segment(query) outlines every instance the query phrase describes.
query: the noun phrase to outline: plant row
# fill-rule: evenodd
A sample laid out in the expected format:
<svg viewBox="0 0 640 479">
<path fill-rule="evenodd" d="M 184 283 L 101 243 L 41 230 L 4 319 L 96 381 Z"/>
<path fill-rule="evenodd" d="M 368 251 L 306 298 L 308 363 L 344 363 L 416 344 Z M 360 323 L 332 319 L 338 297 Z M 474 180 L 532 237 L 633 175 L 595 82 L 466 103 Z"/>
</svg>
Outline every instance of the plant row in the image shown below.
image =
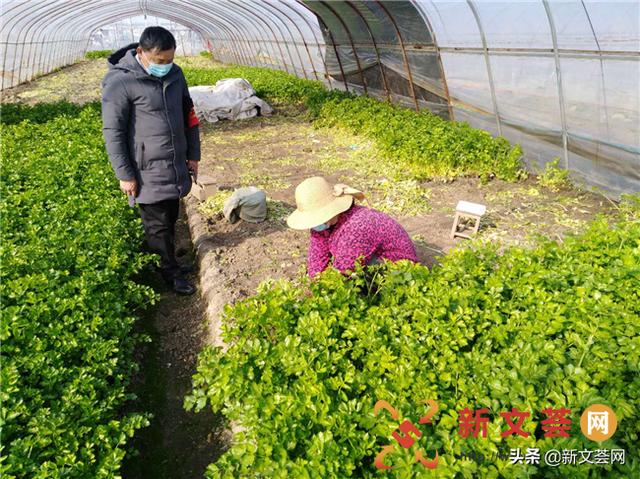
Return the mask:
<svg viewBox="0 0 640 479">
<path fill-rule="evenodd" d="M 105 58 L 109 57 L 113 52 L 113 50 L 105 49 L 103 50 L 97 50 L 89 51 L 85 53 L 85 58 L 91 60 Z"/>
<path fill-rule="evenodd" d="M 3 105 L 1 201 L 2 231 L 0 294 L 2 300 L 1 357 L 2 399 L 1 419 L 2 449 L 1 476 L 8 478 L 100 478 L 117 477 L 127 441 L 137 429 L 148 424 L 148 415 L 124 411 L 131 397 L 126 388 L 136 368 L 132 350 L 145 337 L 134 332 L 135 310 L 155 300 L 155 293 L 134 281 L 135 275 L 151 258 L 138 252 L 142 228 L 119 191 L 103 145 L 99 104 L 82 108 L 67 104 L 37 105 L 36 108 Z"/>
</svg>

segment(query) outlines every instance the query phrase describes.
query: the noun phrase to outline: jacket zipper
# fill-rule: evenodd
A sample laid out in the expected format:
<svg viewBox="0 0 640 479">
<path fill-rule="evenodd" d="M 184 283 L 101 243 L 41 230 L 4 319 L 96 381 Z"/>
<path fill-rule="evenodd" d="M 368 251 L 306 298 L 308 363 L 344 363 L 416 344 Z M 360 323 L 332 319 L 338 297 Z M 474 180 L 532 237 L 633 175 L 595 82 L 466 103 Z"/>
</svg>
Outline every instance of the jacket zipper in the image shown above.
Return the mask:
<svg viewBox="0 0 640 479">
<path fill-rule="evenodd" d="M 174 134 L 168 113 L 168 109 L 166 99 L 166 89 L 170 83 L 162 82 L 162 89 L 164 110 L 167 121 L 170 129 L 171 135 L 171 142 L 173 150 L 173 157 L 172 164 L 176 177 L 176 187 L 180 197 L 182 193 L 180 187 L 180 180 L 179 176 L 178 171 L 175 164 L 176 158 L 176 150 L 174 142 Z"/>
</svg>

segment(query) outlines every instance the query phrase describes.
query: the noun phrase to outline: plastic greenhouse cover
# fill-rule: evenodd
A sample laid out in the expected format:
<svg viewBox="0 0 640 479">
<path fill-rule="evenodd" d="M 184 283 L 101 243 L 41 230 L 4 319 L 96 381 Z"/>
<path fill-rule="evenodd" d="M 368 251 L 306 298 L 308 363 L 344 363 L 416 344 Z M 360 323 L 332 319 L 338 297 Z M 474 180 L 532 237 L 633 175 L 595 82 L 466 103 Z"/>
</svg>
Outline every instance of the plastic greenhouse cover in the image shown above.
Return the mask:
<svg viewBox="0 0 640 479">
<path fill-rule="evenodd" d="M 640 38 L 639 34 L 640 26 L 640 3 L 635 0 L 617 1 L 585 0 L 584 4 L 600 47 L 603 50 L 639 52 L 640 48 Z"/>
<path fill-rule="evenodd" d="M 464 103 L 476 109 L 489 114 L 495 114 L 492 101 L 486 65 L 483 56 L 475 54 L 455 53 L 442 52 L 442 59 L 445 72 L 447 72 L 447 81 L 450 94 L 454 103 Z"/>
<path fill-rule="evenodd" d="M 332 33 L 323 32 L 327 45 L 325 61 L 328 73 L 335 78 L 345 79 L 355 91 L 369 89 L 367 77 L 371 79 L 371 74 L 382 77 L 381 81 L 375 78 L 375 83 L 385 83 L 392 93 L 405 97 L 410 94 L 415 95 L 414 106 L 425 96 L 404 86 L 409 81 L 432 95 L 444 98 L 446 94 L 442 70 L 431 35 L 415 6 L 409 2 L 369 2 L 356 1 L 347 3 L 337 2 L 306 2 L 310 7 L 320 15 L 322 22 Z M 376 96 L 388 96 L 387 92 L 375 91 Z M 448 115 L 439 109 L 438 114 Z M 358 73 L 367 70 L 367 75 Z M 396 73 L 389 76 L 386 71 Z M 440 101 L 435 101 L 439 108 Z M 403 97 L 402 104 L 407 103 Z"/>
<path fill-rule="evenodd" d="M 435 33 L 439 46 L 479 47 L 482 43 L 479 29 L 471 9 L 465 1 L 448 1 L 444 2 L 419 0 L 421 1 L 416 2 L 419 8 L 428 19 Z"/>
<path fill-rule="evenodd" d="M 551 33 L 542 1 L 521 0 L 501 1 L 473 0 L 418 0 L 416 3 L 429 21 L 441 47 L 482 47 L 480 29 L 471 9 L 471 5 L 478 11 L 481 25 L 490 47 L 512 47 L 551 48 Z M 602 50 L 639 52 L 640 4 L 635 0 L 549 0 L 548 4 L 553 14 L 560 48 L 595 50 L 599 46 Z"/>
<path fill-rule="evenodd" d="M 288 2 L 265 0 L 261 2 L 218 1 L 214 4 L 208 3 L 206 8 L 216 15 L 223 15 L 231 18 L 231 23 L 236 25 L 244 32 L 245 50 L 249 57 L 258 64 L 266 63 L 272 65 L 276 64 L 289 70 L 295 71 L 298 75 L 309 78 L 322 78 L 318 73 L 323 71 L 321 52 L 317 39 L 322 38 L 316 21 L 306 9 L 296 8 Z"/>
<path fill-rule="evenodd" d="M 431 24 L 439 47 L 456 120 L 462 120 L 496 134 L 501 133 L 512 141 L 523 144 L 528 164 L 541 166 L 554 157 L 565 157 L 575 177 L 613 192 L 640 191 L 640 3 L 633 1 L 547 1 L 548 13 L 542 1 L 491 2 L 477 0 L 473 1 L 418 1 L 420 8 Z M 552 23 L 557 41 L 557 69 L 551 30 Z M 566 135 L 567 149 L 565 155 L 561 135 Z M 498 110 L 500 130 L 496 119 L 490 116 Z"/>
<path fill-rule="evenodd" d="M 478 1 L 474 2 L 480 18 L 480 22 L 484 31 L 489 48 L 552 48 L 552 40 L 549 22 L 542 2 L 491 2 Z"/>
</svg>

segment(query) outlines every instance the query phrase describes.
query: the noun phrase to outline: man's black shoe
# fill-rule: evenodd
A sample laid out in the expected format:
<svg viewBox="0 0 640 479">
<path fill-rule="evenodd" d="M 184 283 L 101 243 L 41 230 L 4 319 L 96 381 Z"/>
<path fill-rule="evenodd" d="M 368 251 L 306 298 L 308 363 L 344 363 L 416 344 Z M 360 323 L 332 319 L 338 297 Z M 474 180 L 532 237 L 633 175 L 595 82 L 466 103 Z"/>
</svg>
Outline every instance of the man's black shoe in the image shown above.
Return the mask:
<svg viewBox="0 0 640 479">
<path fill-rule="evenodd" d="M 191 295 L 195 293 L 196 289 L 189 281 L 184 278 L 179 277 L 173 279 L 172 287 L 175 292 L 182 295 Z"/>
</svg>

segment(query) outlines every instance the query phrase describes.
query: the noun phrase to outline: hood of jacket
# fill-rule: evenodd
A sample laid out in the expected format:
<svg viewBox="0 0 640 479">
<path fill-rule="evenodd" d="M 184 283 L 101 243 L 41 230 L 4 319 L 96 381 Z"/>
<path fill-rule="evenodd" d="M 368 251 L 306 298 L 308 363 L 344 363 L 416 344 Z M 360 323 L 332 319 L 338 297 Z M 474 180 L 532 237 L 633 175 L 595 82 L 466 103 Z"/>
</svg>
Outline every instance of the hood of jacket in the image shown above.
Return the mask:
<svg viewBox="0 0 640 479">
<path fill-rule="evenodd" d="M 136 58 L 136 49 L 140 44 L 136 42 L 127 45 L 112 53 L 107 59 L 110 69 L 123 70 L 132 72 L 138 75 L 142 75 L 146 77 L 150 76 L 144 68 L 140 64 Z M 169 73 L 163 78 L 165 79 L 176 72 L 179 68 L 174 63 Z"/>
<path fill-rule="evenodd" d="M 132 43 L 121 48 L 110 55 L 107 59 L 110 68 L 115 68 L 140 71 L 144 71 L 140 66 L 135 58 L 136 54 L 136 49 L 140 44 L 136 42 L 137 43 Z"/>
</svg>

